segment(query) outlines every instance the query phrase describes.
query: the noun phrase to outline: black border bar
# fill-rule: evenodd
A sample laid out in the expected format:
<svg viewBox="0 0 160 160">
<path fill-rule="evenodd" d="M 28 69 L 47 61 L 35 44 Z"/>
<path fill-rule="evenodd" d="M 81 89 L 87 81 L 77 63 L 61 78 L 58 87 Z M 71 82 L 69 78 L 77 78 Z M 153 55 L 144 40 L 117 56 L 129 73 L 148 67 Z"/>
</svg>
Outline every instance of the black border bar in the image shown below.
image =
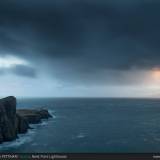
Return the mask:
<svg viewBox="0 0 160 160">
<path fill-rule="evenodd" d="M 141 153 L 132 154 L 134 153 L 120 154 L 122 153 L 116 154 L 107 154 L 101 153 L 103 154 L 97 153 L 63 153 L 65 154 L 59 153 L 61 154 L 57 153 L 20 153 L 0 153 L 0 160 L 2 159 L 3 160 L 27 160 L 31 159 L 36 160 L 160 160 L 160 154 L 156 153 L 146 153 L 140 154 Z"/>
</svg>

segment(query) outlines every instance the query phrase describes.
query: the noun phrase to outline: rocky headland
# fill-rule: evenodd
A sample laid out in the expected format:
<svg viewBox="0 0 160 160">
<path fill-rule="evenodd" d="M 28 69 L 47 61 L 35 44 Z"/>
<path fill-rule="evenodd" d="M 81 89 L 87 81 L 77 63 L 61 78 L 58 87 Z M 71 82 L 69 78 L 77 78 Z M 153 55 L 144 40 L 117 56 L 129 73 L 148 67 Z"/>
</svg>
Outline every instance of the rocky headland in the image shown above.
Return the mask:
<svg viewBox="0 0 160 160">
<path fill-rule="evenodd" d="M 41 123 L 42 118 L 43 119 L 47 119 L 51 117 L 52 117 L 46 109 L 36 109 L 38 110 L 32 109 L 16 109 L 16 98 L 12 96 L 1 99 L 0 100 L 0 143 L 8 141 L 11 141 L 17 138 L 18 136 L 18 134 L 26 133 L 30 127 L 29 124 L 32 124 Z"/>
</svg>

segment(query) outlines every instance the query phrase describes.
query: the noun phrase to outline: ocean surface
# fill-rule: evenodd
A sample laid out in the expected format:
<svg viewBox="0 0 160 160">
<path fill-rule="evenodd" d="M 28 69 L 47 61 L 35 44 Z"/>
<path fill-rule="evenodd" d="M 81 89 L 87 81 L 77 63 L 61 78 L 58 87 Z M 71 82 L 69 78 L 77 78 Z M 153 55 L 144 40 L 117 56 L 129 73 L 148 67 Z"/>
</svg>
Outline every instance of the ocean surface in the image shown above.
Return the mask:
<svg viewBox="0 0 160 160">
<path fill-rule="evenodd" d="M 48 120 L 44 120 L 41 124 L 33 125 L 34 129 L 28 131 L 28 133 L 20 135 L 18 139 L 14 141 L 1 144 L 0 147 L 0 152 L 14 152 L 19 153 L 32 152 L 46 152 L 67 153 L 65 152 L 74 153 L 79 153 L 86 152 L 90 153 L 94 152 L 99 153 L 133 153 L 160 152 L 160 99 L 124 99 L 82 98 L 43 98 L 39 99 L 18 99 L 18 108 L 41 108 L 39 107 L 47 108 L 54 117 Z"/>
</svg>

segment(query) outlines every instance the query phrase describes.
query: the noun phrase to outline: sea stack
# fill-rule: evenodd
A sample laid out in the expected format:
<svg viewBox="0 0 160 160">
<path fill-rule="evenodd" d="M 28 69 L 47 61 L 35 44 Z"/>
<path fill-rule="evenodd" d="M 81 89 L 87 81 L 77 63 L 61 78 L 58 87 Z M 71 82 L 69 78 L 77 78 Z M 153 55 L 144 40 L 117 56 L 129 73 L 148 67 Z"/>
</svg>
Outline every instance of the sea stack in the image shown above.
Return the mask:
<svg viewBox="0 0 160 160">
<path fill-rule="evenodd" d="M 0 100 L 0 143 L 7 141 L 11 141 L 17 138 L 17 135 L 20 133 L 26 133 L 29 128 L 29 124 L 33 124 L 40 123 L 42 119 L 47 119 L 51 117 L 52 117 L 46 109 L 40 109 L 36 110 L 34 109 L 30 109 L 16 110 L 16 98 L 12 96 L 11 96 L 1 99 Z"/>
</svg>

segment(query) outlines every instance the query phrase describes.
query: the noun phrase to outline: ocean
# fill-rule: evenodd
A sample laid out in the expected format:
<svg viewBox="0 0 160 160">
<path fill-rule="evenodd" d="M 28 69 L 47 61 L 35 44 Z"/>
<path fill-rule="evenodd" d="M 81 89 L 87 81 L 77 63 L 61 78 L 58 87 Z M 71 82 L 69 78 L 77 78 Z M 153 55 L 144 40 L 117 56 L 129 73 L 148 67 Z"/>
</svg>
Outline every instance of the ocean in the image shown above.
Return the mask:
<svg viewBox="0 0 160 160">
<path fill-rule="evenodd" d="M 160 152 L 160 99 L 129 99 L 95 98 L 45 98 L 37 99 L 32 98 L 28 99 L 17 99 L 17 108 L 41 108 L 39 107 L 47 108 L 53 116 L 53 118 L 44 121 L 40 124 L 32 125 L 35 129 L 30 129 L 28 133 L 19 135 L 19 138 L 14 141 L 0 144 L 0 152 L 24 153 L 33 152 L 73 153 L 141 153 Z"/>
</svg>

